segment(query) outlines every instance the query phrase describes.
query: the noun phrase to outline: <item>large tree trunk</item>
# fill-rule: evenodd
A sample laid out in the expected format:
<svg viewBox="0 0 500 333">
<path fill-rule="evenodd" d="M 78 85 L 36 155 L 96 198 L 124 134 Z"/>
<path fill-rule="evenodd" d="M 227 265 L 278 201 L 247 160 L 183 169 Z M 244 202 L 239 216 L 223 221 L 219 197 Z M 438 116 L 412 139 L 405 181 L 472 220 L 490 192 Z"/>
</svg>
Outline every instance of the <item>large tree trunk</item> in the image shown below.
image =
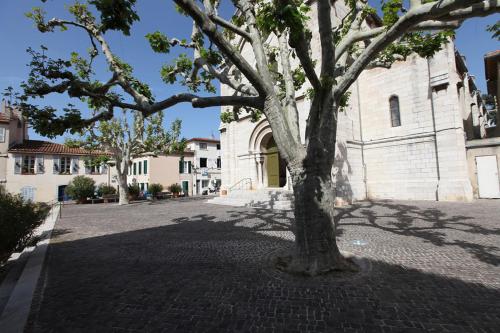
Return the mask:
<svg viewBox="0 0 500 333">
<path fill-rule="evenodd" d="M 332 271 L 356 271 L 356 266 L 353 262 L 342 255 L 336 243 L 336 228 L 334 218 L 334 211 L 335 191 L 331 177 L 331 166 L 305 161 L 305 167 L 289 171 L 291 172 L 295 204 L 295 222 L 294 227 L 295 239 L 295 249 L 291 256 L 283 259 L 278 262 L 284 270 L 291 272 L 314 276 Z"/>
<path fill-rule="evenodd" d="M 118 172 L 118 177 L 120 186 L 119 189 L 119 205 L 124 205 L 129 204 L 128 188 L 127 179 L 127 174 L 125 174 Z"/>
</svg>

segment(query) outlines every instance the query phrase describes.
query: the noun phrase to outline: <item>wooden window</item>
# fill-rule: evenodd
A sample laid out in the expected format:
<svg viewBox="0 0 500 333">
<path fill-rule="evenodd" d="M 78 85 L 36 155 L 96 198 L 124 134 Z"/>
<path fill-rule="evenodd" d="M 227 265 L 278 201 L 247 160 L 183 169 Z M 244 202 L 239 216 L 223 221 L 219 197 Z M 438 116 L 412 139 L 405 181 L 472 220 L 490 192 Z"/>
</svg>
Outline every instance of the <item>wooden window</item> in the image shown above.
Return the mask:
<svg viewBox="0 0 500 333">
<path fill-rule="evenodd" d="M 35 174 L 35 156 L 31 155 L 25 155 L 23 157 L 22 174 Z"/>
<path fill-rule="evenodd" d="M 144 174 L 146 175 L 148 171 L 147 160 L 144 160 L 143 163 L 143 174 Z"/>
<path fill-rule="evenodd" d="M 61 157 L 60 160 L 60 174 L 70 174 L 71 172 L 71 158 L 69 157 Z"/>
<path fill-rule="evenodd" d="M 199 145 L 200 150 L 207 150 L 207 143 L 200 142 Z"/>
<path fill-rule="evenodd" d="M 200 168 L 206 168 L 207 166 L 207 158 L 200 158 L 200 162 L 199 164 Z"/>
<path fill-rule="evenodd" d="M 401 126 L 400 112 L 399 103 L 399 98 L 396 96 L 391 96 L 389 100 L 390 105 L 391 125 L 393 127 L 397 127 Z"/>
<path fill-rule="evenodd" d="M 217 168 L 220 169 L 221 167 L 221 159 L 219 156 L 217 159 Z"/>
</svg>

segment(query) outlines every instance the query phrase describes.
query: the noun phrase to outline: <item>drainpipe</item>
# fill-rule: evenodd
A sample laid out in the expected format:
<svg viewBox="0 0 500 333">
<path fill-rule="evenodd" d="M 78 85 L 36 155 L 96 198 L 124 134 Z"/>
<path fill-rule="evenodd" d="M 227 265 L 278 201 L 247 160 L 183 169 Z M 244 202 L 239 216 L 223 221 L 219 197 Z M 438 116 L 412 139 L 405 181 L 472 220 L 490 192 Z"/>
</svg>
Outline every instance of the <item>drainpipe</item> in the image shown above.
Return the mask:
<svg viewBox="0 0 500 333">
<path fill-rule="evenodd" d="M 427 59 L 428 79 L 429 85 L 429 89 L 431 101 L 431 108 L 433 124 L 434 138 L 435 155 L 436 163 L 437 178 L 436 195 L 436 201 L 439 201 L 439 190 L 440 178 L 441 178 L 440 174 L 439 157 L 438 152 L 437 135 L 435 115 L 435 110 L 433 93 L 433 89 L 431 85 L 431 79 L 430 62 L 428 57 Z"/>
<path fill-rule="evenodd" d="M 361 155 L 363 171 L 363 180 L 365 188 L 365 199 L 368 199 L 367 177 L 366 172 L 366 167 L 364 153 L 364 145 L 362 125 L 361 108 L 360 97 L 359 80 L 356 80 L 357 99 L 358 109 L 359 125 L 360 131 L 361 151 Z"/>
</svg>

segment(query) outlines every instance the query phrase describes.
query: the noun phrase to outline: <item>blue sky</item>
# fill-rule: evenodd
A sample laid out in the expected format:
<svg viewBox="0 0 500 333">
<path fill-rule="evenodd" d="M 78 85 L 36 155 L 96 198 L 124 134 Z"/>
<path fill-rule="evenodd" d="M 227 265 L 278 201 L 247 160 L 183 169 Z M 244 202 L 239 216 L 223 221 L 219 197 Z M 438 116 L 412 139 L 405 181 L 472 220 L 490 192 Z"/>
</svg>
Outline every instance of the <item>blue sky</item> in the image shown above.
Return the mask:
<svg viewBox="0 0 500 333">
<path fill-rule="evenodd" d="M 32 22 L 23 15 L 33 7 L 42 5 L 39 0 L 0 0 L 0 92 L 8 86 L 17 87 L 21 81 L 27 77 L 28 69 L 26 65 L 30 60 L 26 52 L 27 47 L 47 46 L 51 57 L 69 58 L 69 52 L 76 51 L 84 55 L 89 45 L 89 39 L 83 32 L 70 29 L 64 32 L 42 34 L 37 31 Z M 136 77 L 150 85 L 157 99 L 162 99 L 174 93 L 186 90 L 179 86 L 167 86 L 160 80 L 159 71 L 162 64 L 167 63 L 177 52 L 168 55 L 156 54 L 152 52 L 144 36 L 148 33 L 160 30 L 170 37 L 189 38 L 191 27 L 189 19 L 175 12 L 171 1 L 152 1 L 138 0 L 138 12 L 142 20 L 134 25 L 130 37 L 112 32 L 107 37 L 113 52 L 133 66 Z M 498 43 L 492 39 L 490 34 L 485 31 L 486 25 L 494 23 L 499 15 L 469 20 L 457 31 L 456 46 L 465 57 L 470 71 L 476 78 L 476 84 L 484 93 L 485 87 L 483 55 L 499 47 Z M 203 137 L 218 136 L 219 118 L 219 108 L 194 109 L 188 104 L 180 104 L 164 112 L 166 124 L 177 117 L 183 121 L 182 132 L 183 137 Z M 70 1 L 50 0 L 41 6 L 48 12 L 48 18 L 54 17 L 69 18 L 64 6 Z M 69 101 L 66 95 L 55 95 L 47 97 L 39 103 L 62 107 Z M 103 72 L 105 63 L 101 60 L 96 63 L 97 72 Z M 98 78 L 106 81 L 110 74 L 106 73 Z M 41 137 L 32 131 L 29 137 L 36 139 Z M 55 141 L 63 141 L 62 137 Z M 375 5 L 379 2 L 370 1 Z"/>
</svg>

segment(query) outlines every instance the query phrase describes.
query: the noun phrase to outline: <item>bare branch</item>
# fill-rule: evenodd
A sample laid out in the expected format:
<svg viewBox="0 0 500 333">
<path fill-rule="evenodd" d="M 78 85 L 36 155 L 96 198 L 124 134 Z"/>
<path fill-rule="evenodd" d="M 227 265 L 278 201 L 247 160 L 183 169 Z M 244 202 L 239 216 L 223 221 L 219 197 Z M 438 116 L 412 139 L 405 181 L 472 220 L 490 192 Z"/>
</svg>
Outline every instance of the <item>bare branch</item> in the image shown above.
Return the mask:
<svg viewBox="0 0 500 333">
<path fill-rule="evenodd" d="M 251 37 L 249 33 L 243 29 L 242 29 L 230 22 L 225 20 L 222 18 L 218 16 L 214 15 L 209 15 L 210 19 L 215 23 L 239 35 L 244 38 L 248 41 L 251 41 Z"/>
<path fill-rule="evenodd" d="M 335 58 L 335 47 L 333 38 L 331 16 L 331 9 L 330 0 L 319 0 L 317 9 L 318 13 L 318 22 L 321 46 L 321 73 L 320 77 L 329 77 L 333 78 L 335 65 L 335 61 L 331 61 Z"/>
<path fill-rule="evenodd" d="M 220 31 L 218 31 L 217 26 L 210 20 L 209 16 L 200 9 L 193 0 L 175 0 L 176 4 L 189 14 L 200 28 L 213 43 L 216 44 L 220 51 L 225 54 L 231 61 L 255 87 L 259 94 L 264 96 L 268 90 L 264 81 L 261 77 L 240 53 L 235 50 L 229 41 L 227 41 Z"/>
<path fill-rule="evenodd" d="M 284 82 L 285 80 L 285 106 L 287 110 L 285 114 L 287 121 L 291 131 L 297 138 L 300 142 L 300 134 L 297 105 L 295 95 L 295 90 L 294 83 L 290 61 L 290 50 L 287 44 L 287 39 L 284 33 L 278 36 L 279 44 L 279 48 Z"/>
<path fill-rule="evenodd" d="M 203 108 L 215 106 L 245 106 L 263 110 L 264 100 L 258 97 L 236 96 L 225 96 L 203 97 L 188 93 L 181 93 L 169 97 L 155 104 L 146 110 L 141 110 L 145 117 L 180 103 L 187 102 L 191 103 L 192 106 L 196 108 Z"/>
</svg>

